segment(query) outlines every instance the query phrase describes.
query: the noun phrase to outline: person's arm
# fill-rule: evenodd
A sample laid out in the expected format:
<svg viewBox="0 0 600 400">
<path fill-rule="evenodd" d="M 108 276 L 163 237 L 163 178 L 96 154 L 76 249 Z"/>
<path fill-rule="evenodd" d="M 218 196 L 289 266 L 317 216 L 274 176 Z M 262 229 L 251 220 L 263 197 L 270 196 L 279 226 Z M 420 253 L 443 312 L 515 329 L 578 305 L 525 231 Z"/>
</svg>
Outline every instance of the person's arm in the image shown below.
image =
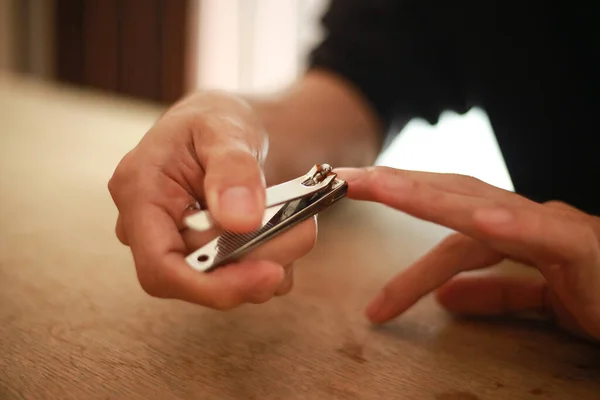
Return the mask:
<svg viewBox="0 0 600 400">
<path fill-rule="evenodd" d="M 468 111 L 466 89 L 460 58 L 455 49 L 456 42 L 462 39 L 452 23 L 461 18 L 458 12 L 442 4 L 433 5 L 411 0 L 332 0 L 322 19 L 323 39 L 310 53 L 307 72 L 288 92 L 269 101 L 252 101 L 268 130 L 271 141 L 266 170 L 268 182 L 280 181 L 297 175 L 316 162 L 327 162 L 334 166 L 362 166 L 371 164 L 410 119 L 418 117 L 435 125 L 442 110 L 451 110 L 461 113 Z"/>
<path fill-rule="evenodd" d="M 330 72 L 315 70 L 311 70 L 287 92 L 269 99 L 249 99 L 250 103 L 262 120 L 269 137 L 269 148 L 265 168 L 267 184 L 273 184 L 296 177 L 307 172 L 314 164 L 327 163 L 333 166 L 363 166 L 370 165 L 374 162 L 382 147 L 382 125 L 374 111 L 361 94 L 348 82 Z"/>
<path fill-rule="evenodd" d="M 442 108 L 460 108 L 462 98 L 448 62 L 430 55 L 448 52 L 428 32 L 429 8 L 414 0 L 333 0 L 324 18 L 325 38 L 313 52 L 307 73 L 288 91 L 270 99 L 242 99 L 236 94 L 205 92 L 191 94 L 166 111 L 135 147 L 121 160 L 109 182 L 109 191 L 119 211 L 116 227 L 117 238 L 124 244 L 130 246 L 141 286 L 153 296 L 176 298 L 220 309 L 231 308 L 246 302 L 261 302 L 288 289 L 291 281 L 290 265 L 313 247 L 317 226 L 310 219 L 264 248 L 259 257 L 209 274 L 197 274 L 186 264 L 185 255 L 206 241 L 206 236 L 185 228 L 184 217 L 199 206 L 207 208 L 219 229 L 248 232 L 259 227 L 263 218 L 266 198 L 264 186 L 299 176 L 316 163 L 328 163 L 335 168 L 370 165 L 376 160 L 398 109 L 402 118 L 422 117 L 434 121 Z M 402 57 L 394 57 L 394 51 L 402 53 Z M 267 133 L 270 149 L 265 147 Z"/>
</svg>

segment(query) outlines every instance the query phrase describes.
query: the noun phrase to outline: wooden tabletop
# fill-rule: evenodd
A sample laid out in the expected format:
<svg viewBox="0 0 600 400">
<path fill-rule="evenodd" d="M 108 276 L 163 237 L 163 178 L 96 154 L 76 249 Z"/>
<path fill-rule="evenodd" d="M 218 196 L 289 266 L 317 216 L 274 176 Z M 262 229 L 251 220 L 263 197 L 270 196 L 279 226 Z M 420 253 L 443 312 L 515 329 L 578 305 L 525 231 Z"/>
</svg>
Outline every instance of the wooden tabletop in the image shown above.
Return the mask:
<svg viewBox="0 0 600 400">
<path fill-rule="evenodd" d="M 600 352 L 597 347 L 580 342 L 537 321 L 459 320 L 451 318 L 429 296 L 386 327 L 373 328 L 363 316 L 363 308 L 386 280 L 437 243 L 448 231 L 373 204 L 361 204 L 345 200 L 320 217 L 319 241 L 314 251 L 298 263 L 295 290 L 286 297 L 224 313 L 177 301 L 152 299 L 139 288 L 129 250 L 118 242 L 114 234 L 115 211 L 106 184 L 121 156 L 133 146 L 157 118 L 160 109 L 120 99 L 5 77 L 0 79 L 0 399 L 146 399 L 413 399 L 417 400 L 552 399 L 600 399 Z"/>
</svg>

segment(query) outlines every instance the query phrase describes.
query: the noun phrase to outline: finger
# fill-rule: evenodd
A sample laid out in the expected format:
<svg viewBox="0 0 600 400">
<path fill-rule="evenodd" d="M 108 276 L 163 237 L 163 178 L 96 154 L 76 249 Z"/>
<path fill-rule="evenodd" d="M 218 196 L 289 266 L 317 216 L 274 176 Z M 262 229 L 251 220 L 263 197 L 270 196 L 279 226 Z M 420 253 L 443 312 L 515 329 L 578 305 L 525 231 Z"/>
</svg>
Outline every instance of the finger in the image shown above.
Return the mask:
<svg viewBox="0 0 600 400">
<path fill-rule="evenodd" d="M 557 299 L 542 276 L 509 276 L 487 274 L 487 275 L 458 277 L 445 284 L 436 291 L 436 300 L 448 311 L 455 314 L 473 316 L 496 316 L 527 313 L 535 313 L 554 320 L 563 328 L 571 333 L 581 335 L 586 334 L 582 327 L 573 316 Z"/>
<path fill-rule="evenodd" d="M 349 182 L 348 197 L 358 200 L 374 201 L 404 212 L 417 218 L 438 224 L 474 237 L 479 233 L 473 223 L 472 216 L 474 211 L 485 206 L 492 206 L 498 204 L 498 200 L 454 193 L 438 189 L 424 181 L 409 178 L 407 174 L 398 174 L 392 169 L 375 168 L 359 173 L 360 177 Z"/>
<path fill-rule="evenodd" d="M 548 316 L 552 314 L 552 305 L 549 298 L 546 280 L 541 276 L 497 276 L 489 275 L 462 276 L 452 279 L 436 290 L 436 298 L 440 304 L 452 313 L 472 315 L 481 315 L 485 316 L 510 314 L 526 312 L 533 312 Z"/>
<path fill-rule="evenodd" d="M 186 246 L 174 222 L 165 210 L 153 204 L 147 204 L 131 210 L 123 220 L 134 258 L 140 282 L 145 291 L 156 297 L 180 299 L 217 309 L 229 309 L 247 302 L 260 302 L 272 297 L 283 280 L 284 276 L 283 268 L 278 264 L 266 261 L 245 262 L 207 274 L 199 273 L 191 269 L 184 260 Z"/>
<path fill-rule="evenodd" d="M 510 200 L 525 206 L 530 206 L 538 204 L 524 197 L 517 195 L 513 192 L 494 186 L 474 177 L 459 174 L 430 172 L 406 170 L 381 166 L 362 168 L 341 168 L 334 170 L 339 176 L 350 184 L 349 196 L 359 196 L 366 200 L 368 196 L 367 192 L 382 179 L 387 180 L 406 180 L 426 183 L 436 189 L 451 193 L 474 197 L 488 198 L 493 197 L 499 200 Z"/>
<path fill-rule="evenodd" d="M 182 230 L 186 228 L 184 217 L 195 212 L 201 207 L 195 198 L 183 187 L 176 181 L 159 170 L 153 170 L 145 173 L 139 180 L 133 181 L 136 177 L 134 173 L 117 171 L 111 180 L 111 194 L 119 211 L 119 216 L 117 220 L 117 232 L 123 239 L 127 238 L 127 230 L 123 229 L 123 216 L 135 213 L 137 208 L 143 207 L 150 203 L 157 205 L 167 213 L 175 224 L 178 230 Z"/>
<path fill-rule="evenodd" d="M 545 277 L 552 289 L 568 309 L 572 311 L 578 322 L 583 326 L 597 323 L 600 319 L 600 293 L 597 289 L 600 285 L 600 246 L 595 231 L 589 226 L 576 219 L 567 218 L 559 214 L 544 214 L 522 209 L 508 210 L 504 209 L 478 210 L 475 217 L 480 229 L 489 236 L 488 243 L 501 251 L 524 254 L 528 253 Z"/>
<path fill-rule="evenodd" d="M 122 216 L 120 213 L 117 218 L 117 220 L 115 228 L 115 233 L 118 239 L 123 245 L 127 246 L 129 245 L 125 230 L 124 229 L 122 220 Z"/>
<path fill-rule="evenodd" d="M 375 323 L 383 323 L 403 313 L 425 295 L 431 292 L 460 272 L 487 267 L 502 261 L 503 256 L 487 247 L 472 239 L 459 234 L 454 234 L 447 238 L 415 263 L 399 273 L 385 285 L 378 295 L 374 298 L 367 308 L 366 312 L 369 319 Z"/>
<path fill-rule="evenodd" d="M 581 214 L 581 210 L 577 209 L 577 208 L 560 201 L 546 201 L 548 202 L 544 202 L 544 206 L 557 210 L 559 210 L 573 214 Z"/>
<path fill-rule="evenodd" d="M 547 264 L 549 255 L 556 262 L 586 262 L 595 261 L 598 245 L 594 231 L 580 221 L 574 221 L 568 218 L 562 218 L 551 210 L 538 204 L 534 207 L 523 207 L 512 201 L 500 201 L 495 198 L 485 199 L 446 192 L 435 188 L 427 183 L 415 180 L 380 169 L 375 169 L 364 178 L 356 181 L 351 197 L 379 202 L 405 212 L 415 217 L 442 225 L 485 242 L 493 248 L 506 254 L 525 259 L 537 256 L 537 261 Z M 503 226 L 507 236 L 503 240 L 499 235 Z M 509 210 L 514 210 L 520 217 L 512 218 Z M 497 226 L 497 233 L 493 235 L 493 226 Z M 511 232 L 514 236 L 509 240 Z"/>
<path fill-rule="evenodd" d="M 545 207 L 560 211 L 566 216 L 573 218 L 575 218 L 584 223 L 589 223 L 589 224 L 595 232 L 596 236 L 600 238 L 600 218 L 596 216 L 590 215 L 573 206 L 572 206 L 560 201 L 549 201 L 544 203 Z"/>
<path fill-rule="evenodd" d="M 547 268 L 557 265 L 578 265 L 590 267 L 588 278 L 596 277 L 600 278 L 600 271 L 593 273 L 594 267 L 600 258 L 598 239 L 590 225 L 585 223 L 581 220 L 569 217 L 559 213 L 546 212 L 542 209 L 537 210 L 503 207 L 480 208 L 474 212 L 473 220 L 487 243 L 498 250 L 508 254 L 527 255 L 546 273 L 551 271 Z"/>
<path fill-rule="evenodd" d="M 285 271 L 285 277 L 283 281 L 275 293 L 276 296 L 283 296 L 288 294 L 293 289 L 294 281 L 294 262 L 284 267 Z"/>
<path fill-rule="evenodd" d="M 258 127 L 232 123 L 230 118 L 207 118 L 200 129 L 199 138 L 195 144 L 195 148 L 200 162 L 205 170 L 204 190 L 208 207 L 217 224 L 228 230 L 239 232 L 247 232 L 258 227 L 264 215 L 265 205 L 265 180 L 261 167 L 262 148 L 263 142 L 259 137 L 260 133 L 256 131 Z"/>
</svg>

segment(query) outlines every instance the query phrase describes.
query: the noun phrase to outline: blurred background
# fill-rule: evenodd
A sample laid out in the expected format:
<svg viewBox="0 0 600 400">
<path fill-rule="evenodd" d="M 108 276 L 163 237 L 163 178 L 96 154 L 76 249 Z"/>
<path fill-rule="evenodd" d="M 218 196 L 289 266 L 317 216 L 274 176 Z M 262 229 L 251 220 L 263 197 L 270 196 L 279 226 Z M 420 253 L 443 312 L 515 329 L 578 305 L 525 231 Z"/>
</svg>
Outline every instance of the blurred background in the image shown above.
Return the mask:
<svg viewBox="0 0 600 400">
<path fill-rule="evenodd" d="M 170 103 L 190 89 L 214 88 L 253 93 L 278 89 L 298 76 L 303 67 L 305 55 L 320 37 L 319 18 L 328 3 L 323 0 L 31 0 L 0 0 L 0 32 L 0 66 L 37 77 L 101 90 L 151 101 Z"/>
<path fill-rule="evenodd" d="M 0 0 L 0 70 L 41 80 L 103 92 L 111 96 L 168 105 L 190 90 L 221 89 L 251 94 L 267 93 L 286 86 L 303 72 L 306 55 L 321 38 L 320 19 L 328 4 L 328 0 Z M 400 168 L 459 173 L 475 176 L 494 185 L 512 190 L 512 185 L 486 115 L 482 110 L 476 109 L 465 115 L 444 114 L 439 124 L 433 127 L 420 120 L 412 121 L 393 144 L 382 155 L 377 163 Z"/>
</svg>

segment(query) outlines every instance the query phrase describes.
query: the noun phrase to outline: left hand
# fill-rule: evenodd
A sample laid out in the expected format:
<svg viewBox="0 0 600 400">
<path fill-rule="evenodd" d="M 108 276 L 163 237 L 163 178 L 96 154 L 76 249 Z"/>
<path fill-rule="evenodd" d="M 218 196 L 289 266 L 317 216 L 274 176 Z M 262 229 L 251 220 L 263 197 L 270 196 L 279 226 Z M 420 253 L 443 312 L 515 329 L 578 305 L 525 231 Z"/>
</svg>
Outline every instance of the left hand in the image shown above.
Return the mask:
<svg viewBox="0 0 600 400">
<path fill-rule="evenodd" d="M 399 315 L 431 291 L 436 291 L 438 301 L 452 312 L 476 315 L 492 315 L 531 311 L 551 314 L 562 327 L 574 333 L 600 340 L 600 218 L 584 213 L 577 209 L 559 202 L 536 203 L 512 192 L 500 189 L 468 176 L 400 170 L 384 167 L 373 167 L 364 169 L 340 169 L 335 172 L 349 183 L 348 198 L 378 202 L 407 213 L 417 218 L 445 226 L 458 232 L 443 241 L 426 255 L 394 277 L 368 307 L 367 313 L 372 322 L 383 323 Z M 459 273 L 489 267 L 507 258 L 536 267 L 542 276 L 499 276 L 487 275 L 454 277 Z"/>
</svg>

